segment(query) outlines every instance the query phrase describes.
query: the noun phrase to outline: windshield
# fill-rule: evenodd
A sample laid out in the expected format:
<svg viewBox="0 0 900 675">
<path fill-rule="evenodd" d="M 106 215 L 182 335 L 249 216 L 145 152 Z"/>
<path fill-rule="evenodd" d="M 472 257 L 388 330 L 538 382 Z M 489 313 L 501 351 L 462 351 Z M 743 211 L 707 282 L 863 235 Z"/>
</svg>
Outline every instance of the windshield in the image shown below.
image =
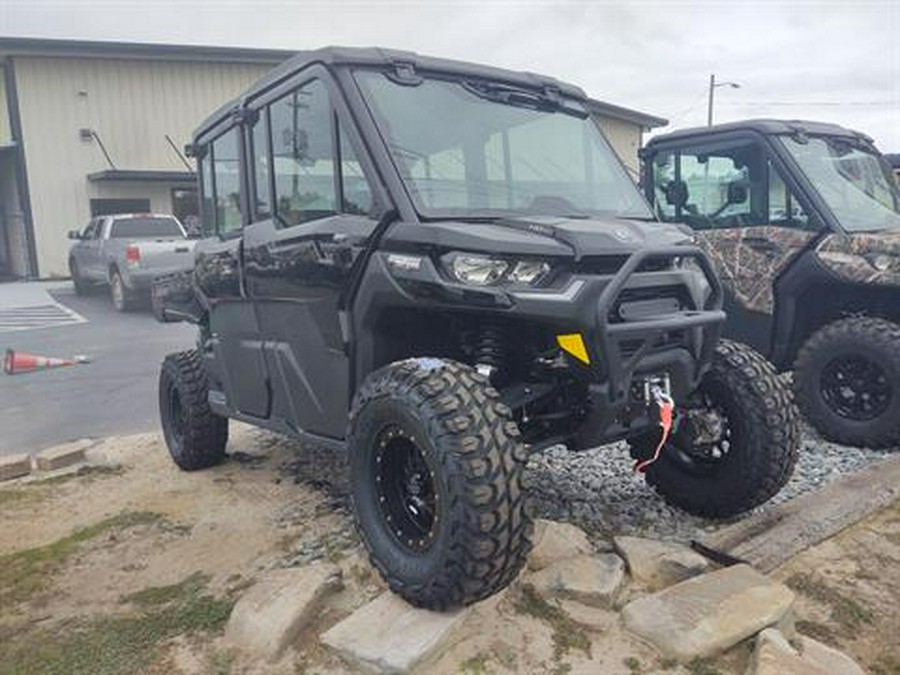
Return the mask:
<svg viewBox="0 0 900 675">
<path fill-rule="evenodd" d="M 174 218 L 160 217 L 131 217 L 127 218 L 114 220 L 110 234 L 110 238 L 150 238 L 173 237 L 184 237 L 184 234 L 178 222 Z"/>
<path fill-rule="evenodd" d="M 581 104 L 493 83 L 425 79 L 413 86 L 397 84 L 378 71 L 357 71 L 356 77 L 419 212 L 427 217 L 492 217 L 534 215 L 586 217 L 597 214 L 652 218 L 651 212 L 598 129 Z"/>
<path fill-rule="evenodd" d="M 820 137 L 804 138 L 784 137 L 782 141 L 845 230 L 849 232 L 881 230 L 900 227 L 900 192 L 886 165 L 877 153 L 849 139 L 833 137 Z"/>
</svg>

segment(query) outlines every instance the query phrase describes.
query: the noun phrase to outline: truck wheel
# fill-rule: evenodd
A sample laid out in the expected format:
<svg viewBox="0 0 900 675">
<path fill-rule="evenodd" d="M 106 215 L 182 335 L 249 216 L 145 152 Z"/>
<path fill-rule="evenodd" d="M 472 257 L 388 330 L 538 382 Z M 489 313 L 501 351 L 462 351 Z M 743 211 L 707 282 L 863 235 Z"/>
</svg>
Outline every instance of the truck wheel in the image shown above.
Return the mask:
<svg viewBox="0 0 900 675">
<path fill-rule="evenodd" d="M 353 502 L 357 526 L 372 562 L 393 591 L 420 608 L 442 609 L 476 602 L 504 588 L 519 574 L 529 552 L 532 524 L 522 483 L 527 454 L 510 412 L 486 379 L 464 364 L 435 358 L 420 358 L 394 363 L 368 376 L 355 397 L 350 417 L 349 444 Z"/>
<path fill-rule="evenodd" d="M 136 304 L 135 300 L 132 294 L 125 285 L 120 273 L 117 269 L 112 269 L 110 273 L 109 284 L 111 300 L 114 307 L 118 312 L 127 312 L 131 311 L 135 308 Z"/>
<path fill-rule="evenodd" d="M 167 355 L 161 367 L 159 382 L 159 404 L 161 421 L 165 439 L 171 456 L 177 466 L 183 470 L 191 471 L 210 467 L 219 463 L 224 459 L 228 435 L 228 420 L 213 413 L 208 404 L 208 387 L 205 367 L 196 349 Z"/>
<path fill-rule="evenodd" d="M 848 445 L 881 448 L 900 444 L 900 326 L 884 319 L 865 317 L 856 317 L 838 320 L 820 329 L 802 347 L 795 363 L 794 391 L 801 410 L 812 425 L 827 439 Z"/>
<path fill-rule="evenodd" d="M 667 502 L 693 514 L 713 518 L 723 518 L 749 510 L 765 502 L 777 493 L 790 477 L 798 456 L 800 441 L 799 423 L 789 390 L 779 379 L 773 367 L 761 356 L 746 345 L 723 340 L 717 347 L 710 369 L 685 408 L 677 408 L 673 434 L 662 450 L 659 459 L 648 468 L 644 478 Z M 655 431 L 630 441 L 632 457 L 646 459 L 653 455 L 659 440 L 659 433 Z"/>
<path fill-rule="evenodd" d="M 69 264 L 71 278 L 76 295 L 80 296 L 84 296 L 89 294 L 91 287 L 89 282 L 81 277 L 80 274 L 77 263 L 74 259 L 70 259 Z"/>
</svg>

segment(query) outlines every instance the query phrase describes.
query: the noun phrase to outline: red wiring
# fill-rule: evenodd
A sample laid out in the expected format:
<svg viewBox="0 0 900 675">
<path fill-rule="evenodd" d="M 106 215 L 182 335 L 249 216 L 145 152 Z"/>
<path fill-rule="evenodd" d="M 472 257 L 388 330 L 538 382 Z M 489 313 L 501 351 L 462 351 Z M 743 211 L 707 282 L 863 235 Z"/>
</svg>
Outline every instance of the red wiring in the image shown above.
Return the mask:
<svg viewBox="0 0 900 675">
<path fill-rule="evenodd" d="M 657 404 L 659 412 L 659 425 L 661 428 L 661 437 L 658 445 L 653 455 L 650 459 L 640 461 L 635 464 L 634 470 L 639 473 L 645 473 L 648 467 L 657 461 L 665 444 L 669 438 L 672 428 L 674 404 L 672 400 L 667 397 L 657 397 Z"/>
</svg>

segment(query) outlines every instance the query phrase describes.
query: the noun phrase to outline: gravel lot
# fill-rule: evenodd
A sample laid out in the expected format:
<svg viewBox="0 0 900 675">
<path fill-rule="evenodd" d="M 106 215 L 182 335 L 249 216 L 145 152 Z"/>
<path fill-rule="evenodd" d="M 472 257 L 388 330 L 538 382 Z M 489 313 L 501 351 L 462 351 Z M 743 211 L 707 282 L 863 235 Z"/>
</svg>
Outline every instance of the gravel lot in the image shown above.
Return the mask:
<svg viewBox="0 0 900 675">
<path fill-rule="evenodd" d="M 632 463 L 624 442 L 579 453 L 570 452 L 561 446 L 551 448 L 542 454 L 532 457 L 529 463 L 529 479 L 538 514 L 543 517 L 574 522 L 599 539 L 613 534 L 628 533 L 686 542 L 706 532 L 713 531 L 721 524 L 688 515 L 665 504 L 645 482 L 643 478 L 632 471 Z M 859 470 L 873 462 L 900 450 L 870 450 L 838 445 L 821 439 L 812 428 L 805 427 L 803 445 L 800 457 L 790 481 L 774 499 L 759 509 L 763 510 L 812 490 L 842 475 Z"/>
</svg>

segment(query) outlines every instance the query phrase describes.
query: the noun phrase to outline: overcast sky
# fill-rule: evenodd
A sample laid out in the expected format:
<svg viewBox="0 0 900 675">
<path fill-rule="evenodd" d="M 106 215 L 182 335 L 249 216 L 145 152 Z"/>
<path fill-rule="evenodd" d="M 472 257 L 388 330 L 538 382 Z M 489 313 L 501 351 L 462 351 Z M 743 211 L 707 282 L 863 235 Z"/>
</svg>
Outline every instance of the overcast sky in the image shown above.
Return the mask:
<svg viewBox="0 0 900 675">
<path fill-rule="evenodd" d="M 716 92 L 716 122 L 763 116 L 814 119 L 839 123 L 869 133 L 884 152 L 900 152 L 900 0 L 705 2 L 646 1 L 560 2 L 477 0 L 435 2 L 218 0 L 0 0 L 0 35 L 303 49 L 332 44 L 394 47 L 546 74 L 578 84 L 594 97 L 670 119 L 669 129 L 705 124 L 708 75 L 741 84 L 739 89 L 719 88 Z"/>
</svg>

